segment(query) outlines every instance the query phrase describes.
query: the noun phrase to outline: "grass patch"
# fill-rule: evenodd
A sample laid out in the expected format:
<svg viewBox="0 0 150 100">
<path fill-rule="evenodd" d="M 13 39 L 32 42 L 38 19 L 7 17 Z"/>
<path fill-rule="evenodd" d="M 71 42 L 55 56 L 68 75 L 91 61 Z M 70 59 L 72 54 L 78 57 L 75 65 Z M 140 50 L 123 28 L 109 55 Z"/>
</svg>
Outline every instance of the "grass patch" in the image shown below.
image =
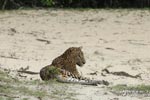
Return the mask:
<svg viewBox="0 0 150 100">
<path fill-rule="evenodd" d="M 51 75 L 59 74 L 60 72 L 60 71 L 57 67 L 51 66 L 49 67 L 48 68 L 49 73 L 53 74 Z"/>
<path fill-rule="evenodd" d="M 69 85 L 67 84 L 60 83 L 55 80 L 46 81 L 34 80 L 29 81 L 27 80 L 19 80 L 18 77 L 11 76 L 8 72 L 0 69 L 0 92 L 2 95 L 0 96 L 0 100 L 15 100 L 18 96 L 20 100 L 29 100 L 35 98 L 39 98 L 54 99 L 61 100 L 59 99 L 70 100 L 75 100 L 74 98 L 77 94 L 69 88 Z M 54 74 L 58 74 L 58 70 L 54 68 L 48 70 L 54 73 Z M 9 96 L 4 96 L 7 95 Z"/>
<path fill-rule="evenodd" d="M 0 85 L 0 93 L 13 93 L 11 92 L 13 88 L 13 87 L 7 84 L 3 85 Z"/>
<path fill-rule="evenodd" d="M 67 90 L 67 88 L 55 88 L 52 92 L 53 97 L 59 99 L 60 99 L 60 98 L 64 100 L 76 100 L 74 97 L 78 94 Z"/>
<path fill-rule="evenodd" d="M 38 80 L 29 80 L 31 81 L 24 80 L 23 83 L 27 85 L 36 85 L 42 82 L 39 81 L 41 80 L 36 79 Z"/>
<path fill-rule="evenodd" d="M 132 86 L 122 85 L 118 85 L 111 87 L 112 90 L 119 91 L 129 90 L 130 91 L 141 91 L 146 93 L 150 93 L 150 85 L 146 85 L 142 84 L 143 85 Z"/>
<path fill-rule="evenodd" d="M 43 97 L 48 96 L 47 93 L 47 92 L 39 90 L 40 89 L 36 89 L 37 84 L 40 84 L 40 81 L 39 80 L 27 81 L 19 81 L 18 79 L 14 78 L 11 76 L 6 72 L 2 70 L 0 70 L 0 93 L 11 95 L 23 95 L 37 97 Z M 3 96 L 2 98 L 1 96 L 0 100 L 4 100 Z M 7 99 L 5 100 L 9 99 L 8 97 L 4 99 Z M 10 99 L 12 100 L 12 99 L 11 97 Z"/>
<path fill-rule="evenodd" d="M 18 94 L 16 95 L 21 94 L 29 96 L 40 97 L 48 96 L 47 93 L 47 92 L 42 91 L 38 90 L 30 89 L 24 86 L 18 86 L 14 85 L 14 86 L 10 84 L 2 84 L 4 85 L 0 85 L 0 93 L 9 94 L 14 95 Z"/>
<path fill-rule="evenodd" d="M 26 87 L 22 86 L 20 87 L 14 87 L 15 91 L 19 93 L 21 93 L 25 95 L 37 97 L 42 97 L 47 96 L 47 93 L 43 91 L 37 90 L 32 90 Z"/>
<path fill-rule="evenodd" d="M 0 70 L 0 81 L 3 82 L 9 82 L 13 81 L 9 78 L 8 79 L 8 74 L 5 74 L 7 73 Z"/>
</svg>

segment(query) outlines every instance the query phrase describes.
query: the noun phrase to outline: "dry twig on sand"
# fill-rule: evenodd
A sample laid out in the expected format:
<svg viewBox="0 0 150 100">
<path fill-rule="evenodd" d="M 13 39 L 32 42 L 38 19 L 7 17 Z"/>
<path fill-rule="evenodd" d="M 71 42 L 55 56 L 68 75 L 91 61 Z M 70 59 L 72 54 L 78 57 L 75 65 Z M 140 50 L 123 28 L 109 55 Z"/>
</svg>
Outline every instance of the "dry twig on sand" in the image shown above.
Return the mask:
<svg viewBox="0 0 150 100">
<path fill-rule="evenodd" d="M 3 96 L 11 98 L 20 98 L 17 96 L 13 96 L 6 94 L 4 94 L 0 93 L 0 96 Z"/>
<path fill-rule="evenodd" d="M 24 71 L 18 70 L 20 71 L 16 71 L 19 72 L 29 74 L 33 75 L 38 74 L 40 73 L 38 72 L 28 71 L 22 70 Z"/>
<path fill-rule="evenodd" d="M 134 78 L 140 78 L 141 80 L 141 78 L 140 74 L 134 75 L 136 76 L 132 75 L 128 74 L 128 73 L 123 71 L 115 72 L 111 72 L 107 69 L 106 68 L 101 71 L 107 73 L 105 74 L 110 74 L 120 76 L 124 76 Z M 104 75 L 103 73 L 101 74 Z"/>
<path fill-rule="evenodd" d="M 52 43 L 48 40 L 42 39 L 36 39 L 37 41 L 46 42 L 48 44 Z"/>
</svg>

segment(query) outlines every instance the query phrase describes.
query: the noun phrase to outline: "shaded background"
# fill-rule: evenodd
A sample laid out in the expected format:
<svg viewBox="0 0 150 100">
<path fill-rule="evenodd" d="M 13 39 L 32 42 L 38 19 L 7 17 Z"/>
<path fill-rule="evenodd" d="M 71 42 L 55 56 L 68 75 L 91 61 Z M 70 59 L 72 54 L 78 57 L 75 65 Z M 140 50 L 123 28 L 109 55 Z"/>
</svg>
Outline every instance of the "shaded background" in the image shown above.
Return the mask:
<svg viewBox="0 0 150 100">
<path fill-rule="evenodd" d="M 0 8 L 3 9 L 17 9 L 23 7 L 60 7 L 58 8 L 66 7 L 77 8 L 75 7 L 82 8 L 141 8 L 150 7 L 150 0 L 1 0 L 0 3 Z"/>
</svg>

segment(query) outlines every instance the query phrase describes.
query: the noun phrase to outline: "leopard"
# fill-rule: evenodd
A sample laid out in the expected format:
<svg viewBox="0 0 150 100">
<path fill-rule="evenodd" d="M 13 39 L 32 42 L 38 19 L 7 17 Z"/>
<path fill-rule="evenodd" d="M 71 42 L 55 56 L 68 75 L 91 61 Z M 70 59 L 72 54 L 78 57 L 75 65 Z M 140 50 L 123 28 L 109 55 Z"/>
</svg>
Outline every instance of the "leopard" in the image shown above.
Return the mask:
<svg viewBox="0 0 150 100">
<path fill-rule="evenodd" d="M 81 76 L 78 71 L 76 65 L 80 66 L 81 67 L 86 63 L 84 55 L 82 49 L 81 45 L 80 47 L 71 47 L 66 50 L 63 54 L 57 57 L 53 60 L 51 64 L 46 66 L 40 70 L 40 76 L 42 80 L 50 80 L 48 79 L 52 77 L 49 77 L 48 72 L 46 74 L 46 70 L 51 66 L 54 66 L 61 69 L 65 69 L 65 70 L 70 72 L 75 75 L 79 77 Z"/>
<path fill-rule="evenodd" d="M 77 68 L 76 64 L 77 65 L 81 67 L 83 67 L 83 66 L 86 62 L 83 51 L 82 52 L 82 48 L 81 46 L 79 47 L 71 47 L 67 49 L 64 53 L 54 59 L 51 64 L 44 67 L 40 70 L 40 75 L 41 79 L 45 81 L 53 79 L 57 79 L 57 81 L 65 83 L 76 83 L 80 84 L 91 85 L 104 84 L 108 85 L 108 82 L 104 81 L 102 81 L 92 80 L 82 76 L 83 75 L 80 75 L 77 69 Z"/>
</svg>

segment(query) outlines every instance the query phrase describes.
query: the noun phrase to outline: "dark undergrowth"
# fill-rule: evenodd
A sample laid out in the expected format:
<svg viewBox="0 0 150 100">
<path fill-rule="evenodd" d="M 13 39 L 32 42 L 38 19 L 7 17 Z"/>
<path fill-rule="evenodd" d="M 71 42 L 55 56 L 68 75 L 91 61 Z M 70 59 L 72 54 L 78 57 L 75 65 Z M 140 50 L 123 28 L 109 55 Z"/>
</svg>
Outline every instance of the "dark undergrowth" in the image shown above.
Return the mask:
<svg viewBox="0 0 150 100">
<path fill-rule="evenodd" d="M 40 7 L 45 8 L 49 7 L 66 8 L 141 8 L 150 7 L 150 0 L 0 0 L 0 9 L 18 9 L 24 7 L 38 8 Z"/>
</svg>

